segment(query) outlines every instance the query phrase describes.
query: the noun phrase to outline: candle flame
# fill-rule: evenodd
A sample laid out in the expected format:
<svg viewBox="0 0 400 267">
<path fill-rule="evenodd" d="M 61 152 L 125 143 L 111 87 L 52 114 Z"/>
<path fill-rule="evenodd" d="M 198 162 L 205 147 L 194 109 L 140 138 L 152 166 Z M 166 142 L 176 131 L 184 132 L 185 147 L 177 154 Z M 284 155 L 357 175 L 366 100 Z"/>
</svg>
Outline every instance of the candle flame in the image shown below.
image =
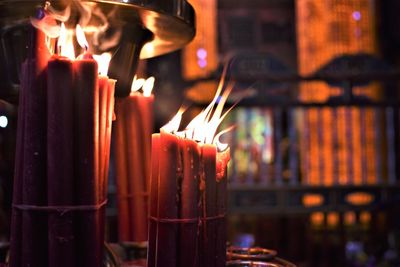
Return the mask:
<svg viewBox="0 0 400 267">
<path fill-rule="evenodd" d="M 143 96 L 148 97 L 150 97 L 154 86 L 155 80 L 155 78 L 154 77 L 150 77 L 145 80 L 144 78 L 137 79 L 137 77 L 135 74 L 131 87 L 131 94 L 138 91 L 138 90 L 142 88 L 143 94 Z"/>
<path fill-rule="evenodd" d="M 225 151 L 229 146 L 230 145 L 226 143 L 222 143 L 220 140 L 220 137 L 224 134 L 225 134 L 233 130 L 236 126 L 237 125 L 233 125 L 228 128 L 223 130 L 217 134 L 215 136 L 213 142 L 217 147 L 219 151 Z"/>
<path fill-rule="evenodd" d="M 89 45 L 85 36 L 85 34 L 83 30 L 79 24 L 77 24 L 76 27 L 76 37 L 79 44 L 79 45 L 87 51 L 89 47 Z"/>
<path fill-rule="evenodd" d="M 155 80 L 155 78 L 153 77 L 149 77 L 146 81 L 143 86 L 143 95 L 146 97 L 150 97 L 154 86 Z"/>
<path fill-rule="evenodd" d="M 161 128 L 163 131 L 171 133 L 174 133 L 178 131 L 182 117 L 182 114 L 186 111 L 186 107 L 182 106 L 174 117 L 165 125 Z"/>
<path fill-rule="evenodd" d="M 177 132 L 179 128 L 182 114 L 185 110 L 180 109 L 173 119 L 163 127 L 161 129 L 167 132 L 173 133 L 178 136 L 194 140 L 201 144 L 212 144 L 216 145 L 219 151 L 223 151 L 227 149 L 229 145 L 221 143 L 219 139 L 221 135 L 233 129 L 233 126 L 216 134 L 219 125 L 234 106 L 234 105 L 224 113 L 223 112 L 224 106 L 233 88 L 233 84 L 229 84 L 223 92 L 224 82 L 226 75 L 227 67 L 225 67 L 223 74 L 215 95 L 211 103 L 192 120 L 183 131 Z"/>
<path fill-rule="evenodd" d="M 93 58 L 97 61 L 98 65 L 98 70 L 100 75 L 107 76 L 110 62 L 112 57 L 111 54 L 112 53 L 104 53 L 100 55 L 93 55 Z"/>
<path fill-rule="evenodd" d="M 138 91 L 141 87 L 142 89 L 143 84 L 145 83 L 145 79 L 142 78 L 138 79 L 137 80 L 137 76 L 135 75 L 133 80 L 132 82 L 131 89 L 131 93 Z"/>
<path fill-rule="evenodd" d="M 61 23 L 61 27 L 60 28 L 58 42 L 57 41 L 58 51 L 59 55 L 62 56 L 66 57 L 70 59 L 75 59 L 75 54 L 73 42 L 73 38 L 72 34 L 69 33 L 64 24 L 65 23 Z"/>
</svg>

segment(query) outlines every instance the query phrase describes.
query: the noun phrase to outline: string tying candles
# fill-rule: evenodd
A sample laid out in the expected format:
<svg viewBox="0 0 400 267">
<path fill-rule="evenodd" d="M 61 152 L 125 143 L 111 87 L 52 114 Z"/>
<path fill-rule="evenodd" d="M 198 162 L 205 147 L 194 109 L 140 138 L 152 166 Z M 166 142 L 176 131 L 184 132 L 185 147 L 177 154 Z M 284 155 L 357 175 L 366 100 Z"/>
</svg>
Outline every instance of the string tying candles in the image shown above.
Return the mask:
<svg viewBox="0 0 400 267">
<path fill-rule="evenodd" d="M 115 134 L 115 144 L 114 146 L 116 169 L 117 201 L 118 217 L 118 237 L 120 242 L 134 241 L 139 242 L 147 241 L 148 225 L 147 221 L 148 213 L 148 198 L 150 171 L 151 135 L 153 131 L 153 105 L 154 97 L 151 93 L 155 82 L 154 76 L 146 79 L 141 78 L 139 79 L 135 76 L 132 82 L 131 93 L 129 97 L 117 100 L 116 111 Z"/>
<path fill-rule="evenodd" d="M 11 239 L 10 266 L 30 266 L 34 267 L 53 266 L 91 266 L 96 267 L 101 266 L 103 250 L 107 176 L 114 96 L 115 81 L 108 78 L 104 72 L 99 76 L 98 69 L 105 70 L 106 67 L 97 67 L 104 62 L 96 62 L 88 51 L 88 46 L 81 27 L 76 28 L 84 53 L 76 59 L 72 46 L 72 33 L 62 24 L 58 26 L 52 22 L 51 27 L 43 27 L 46 32 L 59 29 L 57 44 L 57 54 L 50 55 L 47 45 L 55 43 L 40 29 L 32 28 L 32 35 L 35 41 L 32 45 L 30 56 L 23 65 L 23 71 L 20 96 L 16 166 L 17 170 L 14 184 L 13 217 Z M 47 25 L 48 17 L 44 16 L 35 26 Z"/>
<path fill-rule="evenodd" d="M 220 267 L 225 266 L 226 242 L 226 225 L 225 221 L 226 209 L 226 166 L 229 160 L 229 148 L 226 144 L 222 144 L 219 139 L 225 131 L 216 134 L 217 128 L 229 111 L 223 112 L 223 107 L 233 87 L 229 85 L 224 88 L 225 68 L 224 73 L 215 96 L 210 105 L 192 120 L 183 131 L 179 131 L 181 118 L 185 110 L 181 108 L 171 121 L 161 128 L 160 133 L 152 135 L 152 167 L 150 191 L 149 241 L 148 262 L 149 267 L 195 266 Z"/>
</svg>

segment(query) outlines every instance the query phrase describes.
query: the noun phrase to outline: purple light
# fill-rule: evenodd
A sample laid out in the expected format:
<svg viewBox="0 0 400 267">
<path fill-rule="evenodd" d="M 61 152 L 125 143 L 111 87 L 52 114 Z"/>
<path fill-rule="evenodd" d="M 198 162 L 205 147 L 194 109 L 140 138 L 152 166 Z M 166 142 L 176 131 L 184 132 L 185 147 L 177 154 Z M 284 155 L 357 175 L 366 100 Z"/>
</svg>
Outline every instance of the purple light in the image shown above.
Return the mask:
<svg viewBox="0 0 400 267">
<path fill-rule="evenodd" d="M 203 48 L 199 48 L 197 51 L 197 56 L 199 59 L 203 59 L 204 60 L 207 56 L 207 51 Z"/>
<path fill-rule="evenodd" d="M 205 68 L 207 64 L 207 61 L 203 59 L 199 59 L 197 62 L 200 68 Z"/>
<path fill-rule="evenodd" d="M 353 19 L 357 21 L 359 21 L 361 18 L 361 12 L 359 11 L 354 11 L 352 14 Z"/>
</svg>

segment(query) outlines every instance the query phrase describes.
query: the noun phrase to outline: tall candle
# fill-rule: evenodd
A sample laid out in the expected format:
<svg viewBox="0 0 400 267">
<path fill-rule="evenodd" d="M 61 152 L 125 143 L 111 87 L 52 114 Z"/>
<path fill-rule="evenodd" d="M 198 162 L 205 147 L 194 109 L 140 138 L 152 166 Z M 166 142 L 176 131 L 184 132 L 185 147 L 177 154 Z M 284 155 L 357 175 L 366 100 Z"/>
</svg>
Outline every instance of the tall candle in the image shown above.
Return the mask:
<svg viewBox="0 0 400 267">
<path fill-rule="evenodd" d="M 143 86 L 143 91 L 146 93 L 133 92 L 127 98 L 120 100 L 116 112 L 117 119 L 116 124 L 116 139 L 115 146 L 117 173 L 116 181 L 117 185 L 119 233 L 119 241 L 131 241 L 142 242 L 148 240 L 148 197 L 150 174 L 150 163 L 151 137 L 153 121 L 153 103 L 154 97 L 147 92 L 148 86 L 152 87 L 153 77 L 146 80 L 139 79 L 145 83 L 140 83 L 137 88 L 136 77 L 132 86 L 138 89 Z"/>
<path fill-rule="evenodd" d="M 106 166 L 104 170 L 104 177 L 108 177 L 109 164 L 110 158 L 110 153 L 111 137 L 113 116 L 114 114 L 115 101 L 114 97 L 115 93 L 115 88 L 116 80 L 109 79 L 108 82 L 107 106 L 106 130 L 106 134 L 105 136 L 106 140 L 105 145 L 106 154 L 105 159 L 105 164 Z M 105 197 L 107 193 L 108 192 L 107 187 L 105 187 L 103 193 Z M 105 182 L 106 186 L 107 185 L 107 179 Z"/>
<path fill-rule="evenodd" d="M 74 197 L 75 193 L 74 186 L 74 145 L 73 140 L 74 132 L 73 103 L 74 99 L 73 90 L 73 68 L 72 61 L 68 59 L 55 56 L 48 62 L 48 80 L 47 145 L 48 203 L 51 206 L 70 206 L 74 205 Z M 49 245 L 48 255 L 49 259 L 49 266 L 76 266 L 75 247 L 75 219 L 73 213 L 68 213 L 61 215 L 58 213 L 49 213 L 48 225 Z"/>
<path fill-rule="evenodd" d="M 212 218 L 217 216 L 217 195 L 216 172 L 216 163 L 217 149 L 215 145 L 206 144 L 202 146 L 201 162 L 203 170 L 203 175 L 202 179 L 205 184 L 205 191 L 203 194 L 203 216 L 206 218 Z M 217 228 L 216 227 L 216 220 L 206 220 L 203 225 L 205 234 L 202 246 L 202 260 L 204 261 L 202 266 L 215 267 L 216 259 L 216 241 L 215 237 Z"/>
<path fill-rule="evenodd" d="M 101 161 L 100 176 L 101 184 L 100 188 L 101 192 L 101 203 L 107 199 L 108 189 L 108 175 L 110 155 L 111 133 L 111 128 L 114 111 L 114 101 L 115 85 L 116 81 L 103 76 L 103 77 L 107 79 L 107 84 L 105 87 L 105 93 L 103 93 L 106 103 L 104 106 L 105 110 L 101 111 L 105 113 L 105 119 L 104 130 L 101 130 L 104 132 L 103 139 L 102 155 L 99 155 Z M 104 207 L 100 213 L 101 219 L 100 229 L 102 234 L 100 240 L 105 240 L 106 216 Z M 100 103 L 103 101 L 99 101 Z"/>
<path fill-rule="evenodd" d="M 148 249 L 147 260 L 148 258 L 147 266 L 152 267 L 156 266 L 157 241 L 158 233 L 158 222 L 152 218 L 158 218 L 158 196 L 159 174 L 159 163 L 160 143 L 160 134 L 153 134 L 152 137 L 151 163 L 151 174 L 150 187 L 149 210 L 149 215 L 151 219 L 149 221 Z"/>
<path fill-rule="evenodd" d="M 216 244 L 216 267 L 226 267 L 226 253 L 227 231 L 227 223 L 226 219 L 227 207 L 227 164 L 230 159 L 230 149 L 226 149 L 225 151 L 217 153 L 217 166 L 216 164 L 217 172 L 216 178 L 217 180 L 217 214 L 222 217 L 217 220 L 216 238 L 215 236 Z"/>
<path fill-rule="evenodd" d="M 75 60 L 73 64 L 75 79 L 75 99 L 76 109 L 75 118 L 77 122 L 76 129 L 76 152 L 77 150 L 76 164 L 77 205 L 96 205 L 100 203 L 99 158 L 99 99 L 98 76 L 98 69 L 96 61 L 88 56 L 79 60 Z M 80 261 L 80 265 L 90 267 L 97 267 L 101 265 L 102 259 L 102 245 L 100 241 L 101 232 L 100 225 L 100 210 L 82 212 L 79 217 L 79 226 L 77 238 L 78 250 L 78 257 Z"/>
<path fill-rule="evenodd" d="M 116 120 L 114 124 L 114 149 L 116 169 L 117 202 L 118 218 L 118 238 L 120 242 L 126 241 L 130 241 L 130 228 L 129 205 L 128 190 L 127 167 L 126 146 L 127 138 L 126 133 L 124 127 L 124 120 L 123 116 L 117 115 Z M 115 110 L 116 114 L 123 114 L 124 106 L 124 102 L 121 100 L 117 100 Z"/>
<path fill-rule="evenodd" d="M 200 160 L 201 148 L 194 140 L 184 139 L 180 141 L 183 169 L 183 179 L 181 182 L 181 196 L 180 219 L 189 220 L 198 218 L 201 213 L 200 202 Z M 198 266 L 200 257 L 198 249 L 201 239 L 198 235 L 199 227 L 199 222 L 195 221 L 191 223 L 184 223 L 180 225 L 180 241 L 179 246 L 180 250 L 179 257 L 180 255 L 179 262 L 180 266 Z"/>
<path fill-rule="evenodd" d="M 99 180 L 100 191 L 101 196 L 99 196 L 99 200 L 104 200 L 104 193 L 105 191 L 103 187 L 105 186 L 104 182 L 106 178 L 104 171 L 106 166 L 105 162 L 106 156 L 106 135 L 107 113 L 107 105 L 109 86 L 108 77 L 106 76 L 100 75 L 98 79 L 99 87 L 99 95 L 98 99 L 99 103 L 99 147 L 98 151 L 99 153 L 98 159 L 99 157 L 99 176 L 100 182 Z"/>
<path fill-rule="evenodd" d="M 142 223 L 147 221 L 147 208 L 144 197 L 145 197 L 146 187 L 145 181 L 146 177 L 143 176 L 144 172 L 142 141 L 143 137 L 140 130 L 141 123 L 139 122 L 142 120 L 140 112 L 138 108 L 138 99 L 135 97 L 130 97 L 125 104 L 125 126 L 127 141 L 127 147 L 128 173 L 129 188 L 130 210 L 131 234 L 130 241 L 145 241 L 147 238 L 147 223 Z"/>
<path fill-rule="evenodd" d="M 44 33 L 39 30 L 32 28 L 30 55 L 26 62 L 28 71 L 26 72 L 27 78 L 27 87 L 22 89 L 25 89 L 24 114 L 24 148 L 23 159 L 22 204 L 29 205 L 47 205 L 47 196 L 43 191 L 47 183 L 46 176 L 46 76 L 47 62 L 50 56 L 44 41 L 45 37 Z M 23 266 L 27 266 L 38 267 L 45 266 L 47 259 L 47 218 L 38 212 L 30 211 L 23 211 L 22 216 L 22 255 L 21 260 Z"/>
<path fill-rule="evenodd" d="M 13 198 L 13 203 L 18 205 L 22 204 L 22 186 L 23 176 L 22 176 L 24 152 L 23 146 L 24 134 L 24 102 L 26 101 L 23 92 L 27 86 L 27 76 L 28 68 L 25 62 L 22 66 L 20 90 L 18 112 L 17 136 L 16 139 L 16 155 L 14 173 Z M 11 223 L 10 258 L 10 266 L 21 266 L 21 260 L 22 220 L 21 212 L 14 208 L 12 211 Z"/>
<path fill-rule="evenodd" d="M 158 181 L 158 203 L 157 218 L 174 219 L 178 219 L 178 205 L 179 201 L 178 194 L 178 181 L 181 170 L 178 169 L 179 148 L 178 138 L 174 135 L 161 131 L 160 136 L 159 172 Z M 173 267 L 177 265 L 176 252 L 177 254 L 177 240 L 178 224 L 172 224 L 160 223 L 158 226 L 157 259 L 157 266 Z"/>
<path fill-rule="evenodd" d="M 16 175 L 13 200 L 13 224 L 11 242 L 11 259 L 10 266 L 89 266 L 101 267 L 104 237 L 106 186 L 111 129 L 114 87 L 115 81 L 102 77 L 100 82 L 102 93 L 100 102 L 99 96 L 98 65 L 87 52 L 77 61 L 54 55 L 49 61 L 49 53 L 45 43 L 45 35 L 38 30 L 34 30 L 33 46 L 30 50 L 28 59 L 23 65 L 23 76 L 21 80 L 21 98 L 19 112 Z M 100 124 L 99 115 L 99 105 L 101 105 L 102 119 Z M 99 152 L 100 141 L 102 145 Z"/>
</svg>

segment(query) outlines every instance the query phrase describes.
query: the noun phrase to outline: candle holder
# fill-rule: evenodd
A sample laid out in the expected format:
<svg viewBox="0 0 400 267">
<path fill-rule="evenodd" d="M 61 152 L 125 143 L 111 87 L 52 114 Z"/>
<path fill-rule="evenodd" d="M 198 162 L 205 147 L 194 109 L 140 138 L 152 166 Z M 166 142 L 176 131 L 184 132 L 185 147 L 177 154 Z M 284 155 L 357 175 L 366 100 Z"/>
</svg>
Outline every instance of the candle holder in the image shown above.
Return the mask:
<svg viewBox="0 0 400 267">
<path fill-rule="evenodd" d="M 103 38 L 94 43 L 90 39 L 89 33 L 87 36 L 89 40 L 91 49 L 96 52 L 112 52 L 116 54 L 111 61 L 110 77 L 118 80 L 116 87 L 116 96 L 129 96 L 131 83 L 139 60 L 154 57 L 174 51 L 182 47 L 191 41 L 195 35 L 195 16 L 193 7 L 185 0 L 154 0 L 150 1 L 136 0 L 81 0 L 98 13 L 99 9 L 103 14 L 108 15 L 119 28 L 120 37 L 117 43 L 113 43 L 114 29 L 104 32 Z M 19 86 L 20 66 L 26 56 L 26 45 L 28 41 L 26 31 L 30 22 L 29 17 L 34 15 L 38 6 L 43 5 L 44 0 L 1 0 L 0 5 L 0 10 L 4 16 L 0 17 L 0 78 L 3 82 L 0 86 L 0 97 L 14 103 L 17 102 L 17 98 Z M 49 2 L 57 8 L 62 10 L 67 4 L 73 2 L 68 0 L 50 0 Z M 78 19 L 72 16 L 68 23 L 77 23 Z"/>
<path fill-rule="evenodd" d="M 248 267 L 246 266 L 256 267 L 260 267 L 264 266 L 271 267 L 297 267 L 294 264 L 275 256 L 277 256 L 277 252 L 274 250 L 267 249 L 259 247 L 248 248 L 234 247 L 229 247 L 227 250 L 227 266 Z"/>
<path fill-rule="evenodd" d="M 234 261 L 228 261 L 226 266 L 235 267 L 284 267 L 284 265 L 277 264 L 273 263 L 266 262 L 250 261 L 246 261 L 236 260 Z"/>
<path fill-rule="evenodd" d="M 276 251 L 258 247 L 250 248 L 233 247 L 229 247 L 227 250 L 227 259 L 237 260 L 241 260 L 262 261 L 266 261 L 271 260 L 277 255 Z"/>
</svg>

